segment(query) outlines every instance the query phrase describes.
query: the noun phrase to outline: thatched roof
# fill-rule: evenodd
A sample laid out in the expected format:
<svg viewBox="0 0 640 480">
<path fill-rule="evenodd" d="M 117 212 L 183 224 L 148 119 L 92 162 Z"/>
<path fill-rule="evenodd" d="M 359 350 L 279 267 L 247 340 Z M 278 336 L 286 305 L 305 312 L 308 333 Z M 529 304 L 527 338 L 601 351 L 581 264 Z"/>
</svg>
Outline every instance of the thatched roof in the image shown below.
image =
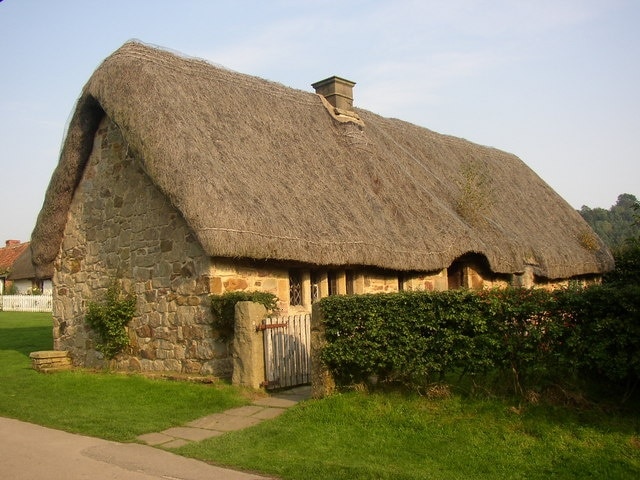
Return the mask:
<svg viewBox="0 0 640 480">
<path fill-rule="evenodd" d="M 24 243 L 14 240 L 7 240 L 5 247 L 0 247 L 0 275 L 4 276 L 13 270 L 17 259 L 22 255 L 24 251 L 29 249 L 29 242 Z"/>
<path fill-rule="evenodd" d="M 19 280 L 32 279 L 36 278 L 36 271 L 32 261 L 32 253 L 30 248 L 25 248 L 21 254 L 17 258 L 14 263 L 10 273 L 7 278 L 12 281 Z"/>
<path fill-rule="evenodd" d="M 131 41 L 107 58 L 88 81 L 78 101 L 33 237 L 34 261 L 42 267 L 49 266 L 58 251 L 72 196 L 90 153 L 95 129 L 105 113 L 119 126 L 130 148 L 141 160 L 148 175 L 184 217 L 209 255 L 293 261 L 321 265 L 364 265 L 399 270 L 433 271 L 447 266 L 466 252 L 483 253 L 496 273 L 522 272 L 526 264 L 533 264 L 536 274 L 553 279 L 606 271 L 614 265 L 609 251 L 574 210 L 516 156 L 397 120 L 385 118 L 365 110 L 355 109 L 365 126 L 338 122 L 330 115 L 318 95 L 238 73 Z"/>
</svg>

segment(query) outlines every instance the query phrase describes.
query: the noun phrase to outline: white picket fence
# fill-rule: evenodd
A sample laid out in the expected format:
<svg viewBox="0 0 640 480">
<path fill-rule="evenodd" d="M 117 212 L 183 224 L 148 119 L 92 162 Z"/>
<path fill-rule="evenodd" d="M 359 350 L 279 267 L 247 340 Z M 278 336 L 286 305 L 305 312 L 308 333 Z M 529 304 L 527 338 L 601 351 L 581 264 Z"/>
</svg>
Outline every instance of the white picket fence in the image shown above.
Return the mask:
<svg viewBox="0 0 640 480">
<path fill-rule="evenodd" d="M 36 312 L 52 312 L 52 294 L 44 294 L 42 295 L 0 295 L 0 311 L 13 311 Z"/>
</svg>

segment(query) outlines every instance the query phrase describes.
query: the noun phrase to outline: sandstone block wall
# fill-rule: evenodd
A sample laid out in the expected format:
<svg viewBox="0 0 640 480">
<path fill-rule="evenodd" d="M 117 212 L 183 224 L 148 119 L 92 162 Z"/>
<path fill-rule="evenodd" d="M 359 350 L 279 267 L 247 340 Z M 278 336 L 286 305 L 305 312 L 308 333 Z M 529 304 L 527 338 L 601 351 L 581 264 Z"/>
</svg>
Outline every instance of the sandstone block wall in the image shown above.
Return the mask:
<svg viewBox="0 0 640 480">
<path fill-rule="evenodd" d="M 211 293 L 217 295 L 235 291 L 259 291 L 271 293 L 278 297 L 280 310 L 284 313 L 288 312 L 289 298 L 289 277 L 287 266 L 275 264 L 269 264 L 262 262 L 253 262 L 246 260 L 242 260 L 222 258 L 214 258 L 211 271 Z"/>
<path fill-rule="evenodd" d="M 211 285 L 211 259 L 205 254 L 181 215 L 155 186 L 129 151 L 116 125 L 105 117 L 96 135 L 93 150 L 73 200 L 61 248 L 56 263 L 54 298 L 54 348 L 69 351 L 76 365 L 99 367 L 104 365 L 104 359 L 95 348 L 96 340 L 84 320 L 88 302 L 101 300 L 113 278 L 121 279 L 124 289 L 135 294 L 137 315 L 129 325 L 130 349 L 116 359 L 116 368 L 149 371 L 165 370 L 201 374 L 230 375 L 231 365 L 228 346 L 219 340 L 211 327 L 209 296 Z"/>
</svg>

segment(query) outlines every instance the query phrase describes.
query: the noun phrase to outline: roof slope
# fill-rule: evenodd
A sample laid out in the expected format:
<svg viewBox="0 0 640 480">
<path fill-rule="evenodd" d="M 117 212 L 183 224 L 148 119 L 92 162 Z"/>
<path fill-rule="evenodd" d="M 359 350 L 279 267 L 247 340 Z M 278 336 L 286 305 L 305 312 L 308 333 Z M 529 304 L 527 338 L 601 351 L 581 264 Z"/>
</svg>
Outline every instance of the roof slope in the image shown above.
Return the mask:
<svg viewBox="0 0 640 480">
<path fill-rule="evenodd" d="M 6 244 L 8 245 L 0 249 L 0 275 L 10 272 L 13 268 L 16 261 L 24 251 L 28 249 L 29 245 L 29 241 L 25 243 L 16 243 Z"/>
<path fill-rule="evenodd" d="M 359 109 L 355 110 L 366 126 L 338 122 L 328 113 L 320 96 L 228 70 L 131 41 L 108 57 L 89 80 L 80 96 L 32 238 L 36 265 L 48 266 L 58 252 L 69 205 L 91 150 L 93 135 L 105 112 L 121 129 L 129 147 L 141 160 L 147 173 L 184 217 L 209 255 L 287 260 L 326 265 L 367 265 L 400 270 L 438 270 L 466 252 L 483 253 L 495 272 L 520 272 L 530 263 L 538 275 L 556 278 L 606 271 L 614 265 L 609 251 L 576 212 L 516 156 Z"/>
<path fill-rule="evenodd" d="M 25 248 L 22 252 L 16 259 L 10 272 L 7 278 L 10 280 L 19 280 L 32 279 L 36 278 L 36 271 L 32 261 L 32 253 L 30 248 Z"/>
</svg>

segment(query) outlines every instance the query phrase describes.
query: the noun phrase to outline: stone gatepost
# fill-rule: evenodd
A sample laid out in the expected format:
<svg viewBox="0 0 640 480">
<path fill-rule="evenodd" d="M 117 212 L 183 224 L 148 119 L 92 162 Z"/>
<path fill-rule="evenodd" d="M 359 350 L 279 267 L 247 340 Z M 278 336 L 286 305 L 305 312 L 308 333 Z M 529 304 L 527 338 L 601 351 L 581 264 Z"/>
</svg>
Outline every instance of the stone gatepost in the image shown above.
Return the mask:
<svg viewBox="0 0 640 480">
<path fill-rule="evenodd" d="M 267 310 L 263 305 L 248 301 L 242 301 L 235 304 L 235 318 L 234 337 L 232 343 L 233 366 L 232 381 L 233 385 L 259 389 L 265 378 L 263 332 L 256 330 L 266 316 Z"/>
<path fill-rule="evenodd" d="M 311 328 L 311 368 L 312 390 L 312 397 L 317 399 L 325 397 L 334 393 L 336 389 L 335 381 L 332 374 L 321 359 L 321 352 L 326 344 L 325 327 L 322 310 L 317 302 L 312 305 Z"/>
</svg>

